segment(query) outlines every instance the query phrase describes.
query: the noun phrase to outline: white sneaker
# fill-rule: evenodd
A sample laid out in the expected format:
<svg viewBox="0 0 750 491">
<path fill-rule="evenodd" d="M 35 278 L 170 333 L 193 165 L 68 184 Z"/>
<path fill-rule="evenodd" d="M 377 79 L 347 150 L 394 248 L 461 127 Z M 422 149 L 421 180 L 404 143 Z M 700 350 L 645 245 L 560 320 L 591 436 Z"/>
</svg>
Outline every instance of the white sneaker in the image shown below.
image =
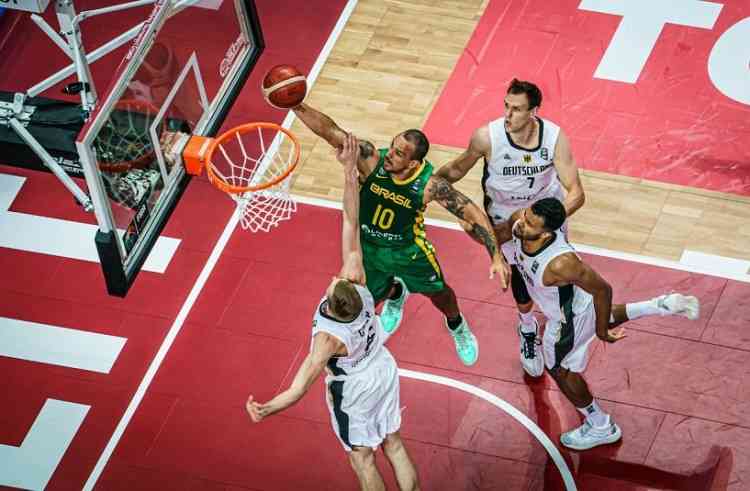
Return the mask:
<svg viewBox="0 0 750 491">
<path fill-rule="evenodd" d="M 575 450 L 587 450 L 597 446 L 614 443 L 620 440 L 622 436 L 622 432 L 618 425 L 610 421 L 608 425 L 600 428 L 593 426 L 585 419 L 583 425 L 573 430 L 563 433 L 560 438 L 561 443 L 566 447 Z"/>
<path fill-rule="evenodd" d="M 525 333 L 521 331 L 521 324 L 518 325 L 518 331 L 520 338 L 520 362 L 525 372 L 532 377 L 540 377 L 544 372 L 544 363 L 543 352 L 541 346 L 541 339 L 538 335 L 539 327 L 537 320 L 534 318 L 535 332 L 531 333 Z"/>
<path fill-rule="evenodd" d="M 655 298 L 658 307 L 660 311 L 661 315 L 680 315 L 692 320 L 698 319 L 700 312 L 700 304 L 698 299 L 694 296 L 686 296 L 679 293 L 672 293 L 659 296 Z"/>
</svg>

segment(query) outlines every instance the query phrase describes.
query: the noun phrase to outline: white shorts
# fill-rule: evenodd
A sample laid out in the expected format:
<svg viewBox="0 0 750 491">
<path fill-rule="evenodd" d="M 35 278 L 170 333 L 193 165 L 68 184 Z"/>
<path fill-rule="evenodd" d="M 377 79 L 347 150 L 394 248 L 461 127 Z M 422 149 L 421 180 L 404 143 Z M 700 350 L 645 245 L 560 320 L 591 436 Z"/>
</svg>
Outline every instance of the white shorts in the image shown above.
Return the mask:
<svg viewBox="0 0 750 491">
<path fill-rule="evenodd" d="M 585 311 L 573 317 L 573 328 L 556 322 L 547 322 L 543 338 L 543 345 L 545 364 L 550 370 L 556 366 L 560 366 L 573 372 L 579 373 L 584 371 L 588 362 L 588 347 L 596 337 L 596 316 L 593 303 L 591 303 Z"/>
<path fill-rule="evenodd" d="M 346 376 L 330 376 L 326 378 L 328 406 L 334 431 L 347 452 L 351 451 L 353 446 L 369 447 L 375 449 L 383 442 L 386 436 L 399 430 L 401 422 L 398 369 L 395 360 L 386 348 L 382 346 L 381 351 L 362 373 Z"/>
</svg>

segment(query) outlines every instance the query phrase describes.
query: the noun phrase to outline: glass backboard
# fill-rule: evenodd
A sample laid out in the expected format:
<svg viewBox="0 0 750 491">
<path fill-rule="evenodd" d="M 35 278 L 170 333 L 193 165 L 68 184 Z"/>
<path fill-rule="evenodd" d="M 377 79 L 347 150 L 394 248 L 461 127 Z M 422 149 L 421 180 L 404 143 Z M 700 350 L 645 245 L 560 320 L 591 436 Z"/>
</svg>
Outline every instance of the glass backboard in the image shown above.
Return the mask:
<svg viewBox="0 0 750 491">
<path fill-rule="evenodd" d="M 134 41 L 107 91 L 102 95 L 96 108 L 78 136 L 76 143 L 99 226 L 96 242 L 110 294 L 124 296 L 141 267 L 190 179 L 181 165 L 173 165 L 165 158 L 160 142 L 166 133 L 179 132 L 207 136 L 215 135 L 264 47 L 261 29 L 253 0 L 159 0 Z"/>
</svg>

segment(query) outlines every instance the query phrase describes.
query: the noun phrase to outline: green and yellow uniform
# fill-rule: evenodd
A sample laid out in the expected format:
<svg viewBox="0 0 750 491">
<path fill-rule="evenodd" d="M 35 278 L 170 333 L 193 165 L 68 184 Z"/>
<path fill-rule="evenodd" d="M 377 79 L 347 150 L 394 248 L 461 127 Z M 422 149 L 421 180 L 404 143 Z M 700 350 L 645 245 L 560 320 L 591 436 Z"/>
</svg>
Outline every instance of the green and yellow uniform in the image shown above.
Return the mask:
<svg viewBox="0 0 750 491">
<path fill-rule="evenodd" d="M 444 278 L 432 245 L 426 238 L 424 227 L 424 190 L 433 172 L 433 165 L 425 160 L 411 177 L 403 181 L 395 180 L 383 167 L 387 149 L 379 149 L 379 162 L 362 186 L 360 192 L 360 211 L 359 215 L 364 266 L 367 277 L 367 286 L 377 302 L 385 298 L 391 286 L 393 276 L 397 276 L 403 280 L 411 292 L 427 293 L 440 291 L 445 288 Z"/>
</svg>

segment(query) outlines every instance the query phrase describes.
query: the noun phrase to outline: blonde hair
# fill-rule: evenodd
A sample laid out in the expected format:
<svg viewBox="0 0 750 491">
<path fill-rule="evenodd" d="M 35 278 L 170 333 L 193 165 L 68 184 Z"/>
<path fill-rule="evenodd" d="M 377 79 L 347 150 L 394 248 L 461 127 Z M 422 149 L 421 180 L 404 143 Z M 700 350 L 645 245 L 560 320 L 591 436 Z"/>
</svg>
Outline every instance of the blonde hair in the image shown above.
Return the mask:
<svg viewBox="0 0 750 491">
<path fill-rule="evenodd" d="M 342 279 L 335 284 L 332 294 L 328 298 L 330 310 L 336 317 L 347 320 L 355 318 L 359 314 L 363 307 L 362 298 L 352 282 Z"/>
</svg>

